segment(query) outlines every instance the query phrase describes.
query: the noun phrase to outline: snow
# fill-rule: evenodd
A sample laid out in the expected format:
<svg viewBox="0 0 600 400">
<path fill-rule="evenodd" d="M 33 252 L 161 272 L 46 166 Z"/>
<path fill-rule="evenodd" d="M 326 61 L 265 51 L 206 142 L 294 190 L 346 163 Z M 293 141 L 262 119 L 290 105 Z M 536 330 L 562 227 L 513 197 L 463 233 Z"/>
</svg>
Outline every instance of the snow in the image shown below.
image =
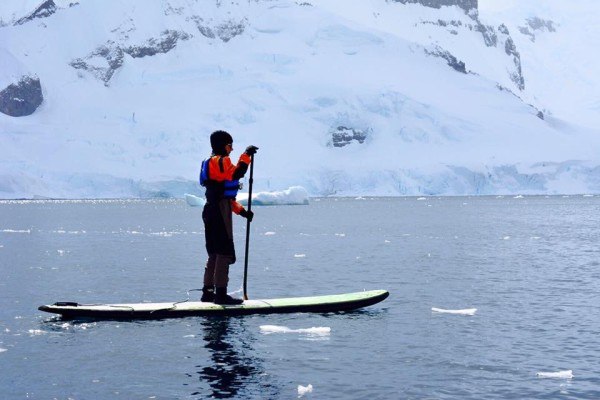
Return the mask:
<svg viewBox="0 0 600 400">
<path fill-rule="evenodd" d="M 600 43 L 600 8 L 597 0 L 563 1 L 517 1 L 481 0 L 478 20 L 456 7 L 431 8 L 382 0 L 312 0 L 310 6 L 291 0 L 247 2 L 150 2 L 138 8 L 139 0 L 100 1 L 88 0 L 72 7 L 65 1 L 56 1 L 59 9 L 51 16 L 14 26 L 15 21 L 37 8 L 39 0 L 0 3 L 0 91 L 24 72 L 40 77 L 45 101 L 32 116 L 13 118 L 0 113 L 0 198 L 93 198 L 182 197 L 198 191 L 197 176 L 201 160 L 210 155 L 209 134 L 216 129 L 226 129 L 234 135 L 234 160 L 249 143 L 261 148 L 255 157 L 254 188 L 270 204 L 279 204 L 280 198 L 266 196 L 301 186 L 308 196 L 515 194 L 600 194 L 600 76 L 600 57 L 595 50 Z M 107 68 L 107 59 L 91 55 L 101 46 L 125 47 L 142 45 L 168 29 L 192 35 L 167 53 L 135 58 L 126 53 L 108 83 L 69 64 L 78 59 Z M 506 35 L 500 33 L 500 25 L 506 26 L 520 56 L 525 86 L 521 91 L 511 79 L 516 60 L 505 51 Z M 339 127 L 367 132 L 365 142 L 333 147 L 331 134 Z M 444 59 L 426 54 L 439 48 L 464 61 L 468 75 L 456 71 Z M 535 38 L 520 31 L 532 17 L 554 22 L 555 30 L 531 30 Z M 480 30 L 482 25 L 498 36 L 498 46 L 487 46 Z"/>
</svg>

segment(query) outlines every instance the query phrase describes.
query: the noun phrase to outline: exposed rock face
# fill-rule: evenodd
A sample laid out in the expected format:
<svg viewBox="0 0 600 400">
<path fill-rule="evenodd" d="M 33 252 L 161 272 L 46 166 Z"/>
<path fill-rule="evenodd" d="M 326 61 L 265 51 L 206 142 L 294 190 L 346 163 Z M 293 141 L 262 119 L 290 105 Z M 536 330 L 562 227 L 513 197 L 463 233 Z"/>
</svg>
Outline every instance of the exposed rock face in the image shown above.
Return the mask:
<svg viewBox="0 0 600 400">
<path fill-rule="evenodd" d="M 99 47 L 87 56 L 84 58 L 80 58 L 73 60 L 70 64 L 73 68 L 78 69 L 85 70 L 89 72 L 97 78 L 103 81 L 107 87 L 115 71 L 122 66 L 124 54 L 123 50 L 113 41 L 108 41 L 106 44 Z"/>
<path fill-rule="evenodd" d="M 202 18 L 194 15 L 191 19 L 195 22 L 200 33 L 204 36 L 211 39 L 218 38 L 224 42 L 227 42 L 234 37 L 242 34 L 245 30 L 248 21 L 245 19 L 238 21 L 231 19 L 216 24 L 211 21 L 206 21 Z"/>
<path fill-rule="evenodd" d="M 356 141 L 361 144 L 365 141 L 367 137 L 369 132 L 358 129 L 345 127 L 343 126 L 338 126 L 332 133 L 332 141 L 329 143 L 335 147 L 341 147 L 345 146 L 349 144 L 353 141 Z"/>
<path fill-rule="evenodd" d="M 446 60 L 448 65 L 458 72 L 466 74 L 467 73 L 465 63 L 459 60 L 449 52 L 444 50 L 438 46 L 433 50 L 425 50 L 426 54 L 442 58 Z"/>
<path fill-rule="evenodd" d="M 554 22 L 550 20 L 546 20 L 536 17 L 527 19 L 527 25 L 525 26 L 519 27 L 519 31 L 523 34 L 528 36 L 532 42 L 535 42 L 536 37 L 535 34 L 537 32 L 545 32 L 543 31 L 552 32 L 556 32 L 556 28 Z"/>
<path fill-rule="evenodd" d="M 440 8 L 443 6 L 458 6 L 466 11 L 478 8 L 478 0 L 392 0 L 394 1 L 404 3 L 417 3 L 429 7 L 436 8 Z"/>
<path fill-rule="evenodd" d="M 477 13 L 469 13 L 471 22 L 465 23 L 459 20 L 454 20 L 446 21 L 442 20 L 432 21 L 424 21 L 421 23 L 439 26 L 445 28 L 451 35 L 458 35 L 460 30 L 468 30 L 481 33 L 483 41 L 487 47 L 492 47 L 503 48 L 504 52 L 511 58 L 515 68 L 509 71 L 509 76 L 511 80 L 520 91 L 525 90 L 525 80 L 522 73 L 521 57 L 506 25 L 502 24 L 497 29 L 491 26 L 482 24 L 478 18 Z M 447 61 L 448 65 L 457 71 L 463 73 L 468 72 L 465 63 L 459 60 L 452 54 L 440 46 L 435 46 L 434 50 L 424 50 L 427 54 L 443 58 Z"/>
<path fill-rule="evenodd" d="M 147 56 L 152 56 L 161 53 L 166 53 L 176 47 L 178 40 L 189 40 L 192 36 L 182 31 L 166 30 L 162 32 L 160 39 L 152 38 L 142 45 L 136 46 L 130 46 L 123 49 L 124 52 L 135 58 L 139 58 Z"/>
<path fill-rule="evenodd" d="M 43 101 L 41 85 L 38 77 L 24 76 L 15 84 L 11 84 L 0 92 L 0 112 L 10 116 L 16 117 L 32 115 Z"/>
<path fill-rule="evenodd" d="M 40 5 L 37 9 L 30 14 L 18 20 L 14 25 L 21 25 L 37 18 L 45 18 L 55 13 L 57 9 L 56 5 L 53 0 L 47 0 Z"/>
<path fill-rule="evenodd" d="M 70 64 L 73 68 L 87 71 L 93 74 L 97 78 L 103 81 L 107 87 L 114 74 L 124 63 L 124 54 L 128 54 L 135 58 L 139 58 L 168 52 L 175 48 L 179 40 L 188 40 L 192 36 L 182 31 L 164 30 L 158 39 L 154 38 L 149 39 L 144 43 L 140 45 L 122 46 L 113 41 L 109 41 L 92 52 L 86 57 L 73 60 Z"/>
</svg>

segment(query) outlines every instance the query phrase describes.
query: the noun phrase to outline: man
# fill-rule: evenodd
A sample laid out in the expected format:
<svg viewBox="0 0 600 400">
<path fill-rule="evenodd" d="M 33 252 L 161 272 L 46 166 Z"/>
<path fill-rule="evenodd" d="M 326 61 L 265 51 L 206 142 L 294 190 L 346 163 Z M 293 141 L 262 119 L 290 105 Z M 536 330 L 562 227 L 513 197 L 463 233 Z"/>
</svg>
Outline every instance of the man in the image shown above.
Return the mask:
<svg viewBox="0 0 600 400">
<path fill-rule="evenodd" d="M 235 200 L 239 186 L 239 181 L 245 174 L 251 161 L 251 157 L 259 149 L 255 146 L 248 146 L 235 165 L 231 162 L 229 155 L 233 149 L 233 139 L 228 132 L 220 130 L 212 133 L 210 137 L 212 154 L 207 160 L 203 161 L 200 176 L 200 184 L 206 188 L 206 202 L 202 215 L 205 228 L 206 248 L 208 255 L 204 276 L 204 286 L 201 301 L 227 305 L 242 304 L 243 300 L 233 298 L 227 294 L 227 289 L 229 270 L 229 265 L 236 261 L 233 237 L 232 222 L 232 212 L 252 221 L 253 213 L 245 210 L 243 206 Z"/>
</svg>

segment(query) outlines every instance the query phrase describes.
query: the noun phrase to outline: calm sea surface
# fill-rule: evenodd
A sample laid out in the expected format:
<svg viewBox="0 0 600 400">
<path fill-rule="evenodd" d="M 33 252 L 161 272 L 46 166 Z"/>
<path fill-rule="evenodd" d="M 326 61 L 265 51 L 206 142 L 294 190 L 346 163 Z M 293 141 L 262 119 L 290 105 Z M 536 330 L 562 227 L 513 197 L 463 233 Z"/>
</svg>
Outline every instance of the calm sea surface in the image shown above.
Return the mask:
<svg viewBox="0 0 600 400">
<path fill-rule="evenodd" d="M 191 318 L 138 322 L 94 321 L 66 321 L 38 311 L 37 306 L 58 301 L 103 302 L 177 301 L 198 298 L 201 285 L 205 256 L 201 210 L 180 201 L 0 201 L 0 399 L 200 399 L 209 398 L 272 399 L 600 399 L 600 197 L 505 197 L 313 199 L 308 206 L 257 207 L 251 232 L 249 298 L 267 298 L 341 293 L 386 288 L 392 295 L 383 303 L 352 313 L 271 315 L 228 318 Z M 245 228 L 245 219 L 235 219 L 238 262 L 231 269 L 230 291 L 241 297 Z M 432 308 L 455 310 L 477 308 L 474 316 L 432 312 Z M 558 377 L 543 377 L 538 373 L 556 373 Z"/>
</svg>

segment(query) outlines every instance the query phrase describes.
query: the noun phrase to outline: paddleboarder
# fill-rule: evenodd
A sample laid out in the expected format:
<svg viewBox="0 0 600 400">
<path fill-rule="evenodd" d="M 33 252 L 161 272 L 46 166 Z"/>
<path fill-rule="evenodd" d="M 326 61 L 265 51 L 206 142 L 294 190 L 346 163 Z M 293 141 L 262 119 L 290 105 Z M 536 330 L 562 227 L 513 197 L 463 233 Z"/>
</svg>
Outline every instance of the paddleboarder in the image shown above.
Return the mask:
<svg viewBox="0 0 600 400">
<path fill-rule="evenodd" d="M 206 188 L 206 202 L 202 214 L 205 230 L 206 249 L 208 254 L 204 275 L 203 294 L 200 301 L 229 305 L 241 304 L 244 300 L 233 298 L 227 294 L 227 288 L 229 277 L 229 266 L 236 261 L 233 237 L 232 220 L 232 213 L 237 214 L 251 221 L 253 217 L 252 211 L 248 211 L 235 200 L 240 185 L 239 181 L 246 173 L 252 157 L 258 149 L 255 145 L 248 146 L 240 156 L 237 164 L 233 164 L 229 156 L 233 149 L 233 138 L 227 131 L 219 130 L 212 133 L 210 137 L 212 152 L 210 157 L 202 162 L 200 177 L 200 184 Z"/>
</svg>

